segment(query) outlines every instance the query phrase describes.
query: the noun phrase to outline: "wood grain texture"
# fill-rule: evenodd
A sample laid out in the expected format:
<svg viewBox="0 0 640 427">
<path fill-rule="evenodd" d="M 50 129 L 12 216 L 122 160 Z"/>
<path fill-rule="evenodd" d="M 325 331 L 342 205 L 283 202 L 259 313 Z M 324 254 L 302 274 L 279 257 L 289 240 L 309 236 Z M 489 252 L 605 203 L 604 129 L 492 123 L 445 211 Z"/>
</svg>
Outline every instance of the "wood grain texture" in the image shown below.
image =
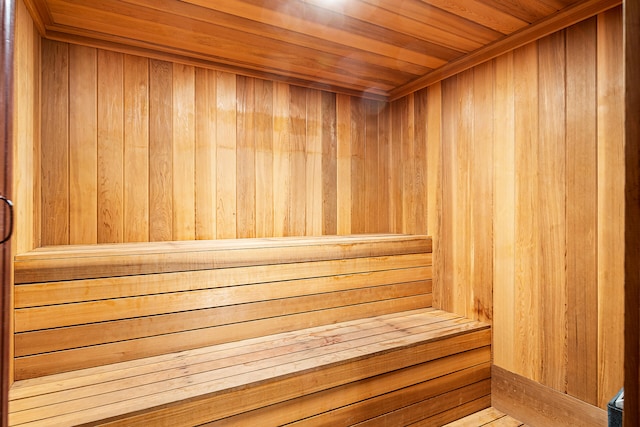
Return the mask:
<svg viewBox="0 0 640 427">
<path fill-rule="evenodd" d="M 149 60 L 145 58 L 125 55 L 124 60 L 124 109 L 125 113 L 124 134 L 124 182 L 128 183 L 125 188 L 124 199 L 124 241 L 148 241 L 149 237 L 149 122 Z"/>
<path fill-rule="evenodd" d="M 599 427 L 607 425 L 607 411 L 588 404 L 554 389 L 508 371 L 494 365 L 492 369 L 492 406 L 501 411 L 529 425 L 573 426 L 578 425 Z"/>
<path fill-rule="evenodd" d="M 98 76 L 97 112 L 98 116 L 97 172 L 98 194 L 98 243 L 119 243 L 124 241 L 124 92 L 124 58 L 122 54 L 102 50 L 98 52 L 98 67 L 101 71 Z"/>
<path fill-rule="evenodd" d="M 286 406 L 297 402 L 295 412 L 279 411 L 280 416 L 294 416 L 290 421 L 302 420 L 296 414 L 319 415 L 321 422 L 323 408 L 338 410 L 334 416 L 348 415 L 375 423 L 380 416 L 422 419 L 445 410 L 463 416 L 471 411 L 463 406 L 459 408 L 456 402 L 468 402 L 489 394 L 488 373 L 490 331 L 486 325 L 428 309 L 392 314 L 220 345 L 181 353 L 179 362 L 174 356 L 162 356 L 128 363 L 111 370 L 100 367 L 81 372 L 56 375 L 54 384 L 40 378 L 22 382 L 12 390 L 11 425 L 47 417 L 46 422 L 75 424 L 103 420 L 113 425 L 130 425 L 157 424 L 169 419 L 186 426 L 221 420 L 231 416 L 250 417 L 252 409 L 259 413 L 273 405 Z M 360 402 L 363 386 L 372 400 Z M 325 381 L 314 381 L 320 369 Z M 318 396 L 328 396 L 318 407 Z M 342 403 L 339 408 L 334 399 Z"/>
<path fill-rule="evenodd" d="M 593 405 L 597 405 L 598 321 L 592 313 L 597 312 L 597 281 L 592 279 L 597 276 L 597 220 L 598 216 L 597 199 L 597 120 L 584 120 L 584 117 L 596 117 L 596 29 L 596 17 L 566 30 L 567 85 L 566 149 L 567 208 L 566 229 L 567 269 L 566 273 L 567 287 L 567 323 L 575 326 L 568 328 L 567 343 L 567 356 L 569 360 L 584 360 L 579 364 L 568 364 L 567 369 L 567 393 Z"/>
<path fill-rule="evenodd" d="M 434 234 L 434 306 L 469 316 L 487 315 L 476 295 L 493 302 L 494 358 L 496 365 L 602 408 L 622 385 L 622 263 L 623 213 L 621 56 L 620 9 L 614 10 L 523 47 L 441 83 L 440 146 L 442 162 L 440 223 L 438 235 Z"/>
<path fill-rule="evenodd" d="M 538 76 L 539 92 L 538 113 L 539 127 L 538 150 L 538 204 L 545 206 L 540 211 L 538 226 L 538 249 L 541 311 L 538 315 L 542 326 L 541 342 L 542 358 L 541 383 L 563 392 L 566 385 L 567 333 L 566 304 L 560 303 L 567 300 L 566 261 L 566 148 L 565 127 L 566 117 L 565 92 L 565 39 L 564 32 L 559 32 L 538 41 Z M 553 301 L 558 302 L 550 306 L 545 301 Z M 555 256 L 546 256 L 552 252 Z"/>
<path fill-rule="evenodd" d="M 150 60 L 150 87 L 149 156 L 149 241 L 156 241 L 171 240 L 173 236 L 172 220 L 173 216 L 173 200 L 172 196 L 173 178 L 172 145 L 173 126 L 172 113 L 173 108 L 172 83 L 172 67 L 170 63 Z"/>
<path fill-rule="evenodd" d="M 42 258 L 48 252 L 52 255 L 49 259 L 61 274 L 67 262 L 76 263 L 82 259 L 90 264 L 67 276 L 51 287 L 38 284 L 20 288 L 19 305 L 15 315 L 18 334 L 17 365 L 22 378 L 38 376 L 198 347 L 205 343 L 216 344 L 363 317 L 431 306 L 431 240 L 424 236 L 368 235 L 361 237 L 331 237 L 197 241 L 189 242 L 130 244 L 128 257 L 122 250 L 128 245 L 67 246 L 36 255 L 35 269 L 48 269 Z M 112 276 L 117 270 L 121 276 L 101 279 L 101 264 Z M 173 268 L 161 260 L 167 256 L 177 261 Z M 189 264 L 206 254 L 208 259 L 197 266 Z M 149 269 L 139 269 L 146 262 L 141 258 L 149 258 Z"/>
<path fill-rule="evenodd" d="M 42 221 L 42 244 L 69 244 L 69 192 L 68 181 L 69 177 L 68 144 L 69 126 L 68 122 L 69 106 L 68 68 L 69 52 L 68 45 L 42 40 L 42 80 L 41 85 L 42 99 L 48 100 L 43 104 L 41 124 L 41 138 L 43 142 L 41 148 Z"/>
<path fill-rule="evenodd" d="M 598 114 L 597 118 L 598 138 L 598 230 L 598 340 L 599 344 L 598 363 L 598 405 L 604 407 L 623 385 L 623 353 L 624 341 L 621 309 L 624 305 L 624 218 L 625 206 L 624 183 L 624 89 L 623 64 L 621 55 L 623 39 L 620 8 L 598 16 L 597 53 L 597 92 Z"/>
<path fill-rule="evenodd" d="M 69 244 L 80 244 L 97 243 L 97 214 L 98 194 L 96 170 L 97 170 L 97 143 L 98 139 L 97 118 L 97 53 L 95 49 L 78 46 L 70 45 L 69 50 L 69 187 L 70 194 L 69 207 L 69 223 L 77 225 L 70 228 Z"/>
</svg>

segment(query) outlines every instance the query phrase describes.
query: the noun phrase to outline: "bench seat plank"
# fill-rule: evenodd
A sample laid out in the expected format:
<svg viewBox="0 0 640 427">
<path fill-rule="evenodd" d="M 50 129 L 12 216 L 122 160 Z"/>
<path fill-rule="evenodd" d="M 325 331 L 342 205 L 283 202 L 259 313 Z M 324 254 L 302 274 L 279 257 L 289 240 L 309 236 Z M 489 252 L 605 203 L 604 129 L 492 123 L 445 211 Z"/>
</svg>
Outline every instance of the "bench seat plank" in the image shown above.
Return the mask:
<svg viewBox="0 0 640 427">
<path fill-rule="evenodd" d="M 215 407 L 215 417 L 224 418 L 368 378 L 473 350 L 485 348 L 484 364 L 489 362 L 490 331 L 486 325 L 433 309 L 423 309 L 402 314 L 398 313 L 231 343 L 175 354 L 117 364 L 108 369 L 101 367 L 18 382 L 11 390 L 10 425 L 47 425 L 74 425 L 112 418 L 115 425 L 149 425 L 161 419 L 181 420 L 186 426 L 212 421 L 210 408 Z M 134 414 L 125 420 L 115 414 Z"/>
</svg>

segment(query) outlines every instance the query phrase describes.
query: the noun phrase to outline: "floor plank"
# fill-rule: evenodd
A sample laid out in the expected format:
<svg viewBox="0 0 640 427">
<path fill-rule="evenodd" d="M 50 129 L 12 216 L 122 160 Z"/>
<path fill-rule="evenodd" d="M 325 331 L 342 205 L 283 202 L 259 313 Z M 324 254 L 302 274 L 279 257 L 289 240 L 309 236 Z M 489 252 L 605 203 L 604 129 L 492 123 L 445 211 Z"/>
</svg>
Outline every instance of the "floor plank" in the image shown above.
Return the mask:
<svg viewBox="0 0 640 427">
<path fill-rule="evenodd" d="M 490 407 L 448 424 L 444 427 L 518 427 L 526 426 L 523 423 L 503 413 L 492 407 Z"/>
</svg>

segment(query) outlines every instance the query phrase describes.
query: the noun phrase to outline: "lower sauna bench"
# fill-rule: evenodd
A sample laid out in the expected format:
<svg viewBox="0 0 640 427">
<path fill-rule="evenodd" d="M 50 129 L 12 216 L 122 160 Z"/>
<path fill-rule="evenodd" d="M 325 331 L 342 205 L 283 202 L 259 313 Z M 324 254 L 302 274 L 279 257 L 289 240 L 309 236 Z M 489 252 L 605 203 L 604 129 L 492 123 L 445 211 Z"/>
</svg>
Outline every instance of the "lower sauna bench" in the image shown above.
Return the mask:
<svg viewBox="0 0 640 427">
<path fill-rule="evenodd" d="M 372 235 L 297 239 L 252 239 L 222 243 L 133 244 L 41 249 L 16 258 L 16 381 L 10 391 L 10 426 L 61 426 L 84 425 L 161 426 L 233 425 L 237 426 L 314 425 L 346 426 L 351 425 L 443 425 L 490 406 L 491 331 L 489 325 L 431 308 L 431 241 L 427 236 Z"/>
</svg>

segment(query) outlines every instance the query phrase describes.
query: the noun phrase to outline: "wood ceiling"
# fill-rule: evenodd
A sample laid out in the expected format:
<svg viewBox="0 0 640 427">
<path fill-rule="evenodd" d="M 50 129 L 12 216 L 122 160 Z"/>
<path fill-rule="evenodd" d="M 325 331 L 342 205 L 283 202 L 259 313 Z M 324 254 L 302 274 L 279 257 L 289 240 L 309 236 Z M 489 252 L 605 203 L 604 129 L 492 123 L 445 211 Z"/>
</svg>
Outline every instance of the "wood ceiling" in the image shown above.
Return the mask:
<svg viewBox="0 0 640 427">
<path fill-rule="evenodd" d="M 469 66 L 487 59 L 618 4 L 619 0 L 25 0 L 44 37 L 160 57 L 222 69 L 242 74 L 287 81 L 296 84 L 374 98 L 396 98 Z"/>
</svg>

